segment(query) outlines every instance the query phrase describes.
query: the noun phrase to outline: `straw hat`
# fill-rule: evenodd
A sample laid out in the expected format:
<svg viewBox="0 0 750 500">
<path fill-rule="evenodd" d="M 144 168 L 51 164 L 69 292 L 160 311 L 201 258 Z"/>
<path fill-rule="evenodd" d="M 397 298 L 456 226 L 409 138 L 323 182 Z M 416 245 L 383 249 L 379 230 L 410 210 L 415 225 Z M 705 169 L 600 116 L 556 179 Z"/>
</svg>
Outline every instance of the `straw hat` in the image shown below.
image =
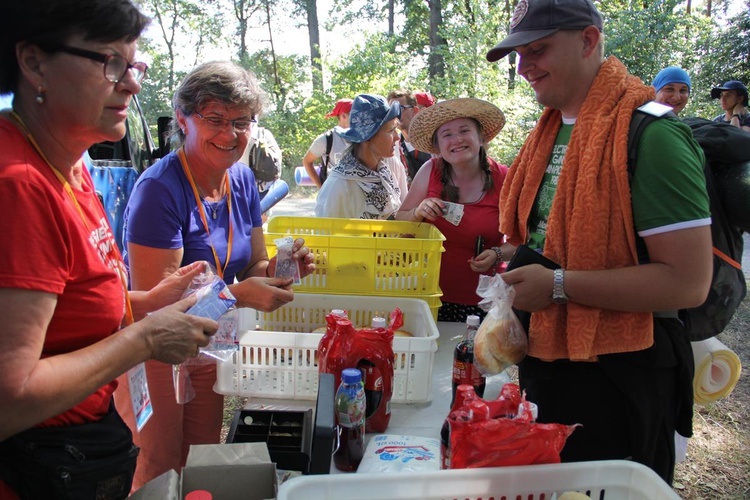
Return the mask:
<svg viewBox="0 0 750 500">
<path fill-rule="evenodd" d="M 484 135 L 485 141 L 489 141 L 497 135 L 505 124 L 505 117 L 501 110 L 490 102 L 474 98 L 459 98 L 442 101 L 421 111 L 415 115 L 411 122 L 409 130 L 409 140 L 417 150 L 438 154 L 438 150 L 433 144 L 433 135 L 441 125 L 458 118 L 473 118 L 481 124 Z"/>
</svg>

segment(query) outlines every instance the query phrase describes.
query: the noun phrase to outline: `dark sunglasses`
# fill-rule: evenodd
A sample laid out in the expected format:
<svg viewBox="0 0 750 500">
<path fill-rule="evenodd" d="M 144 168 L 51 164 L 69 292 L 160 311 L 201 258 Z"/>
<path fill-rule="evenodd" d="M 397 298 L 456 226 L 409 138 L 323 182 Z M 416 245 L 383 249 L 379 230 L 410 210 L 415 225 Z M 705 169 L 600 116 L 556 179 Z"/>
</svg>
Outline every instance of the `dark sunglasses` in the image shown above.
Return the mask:
<svg viewBox="0 0 750 500">
<path fill-rule="evenodd" d="M 63 45 L 58 49 L 66 53 L 82 57 L 103 63 L 104 65 L 103 69 L 105 78 L 112 83 L 118 83 L 123 79 L 128 71 L 132 69 L 132 75 L 136 82 L 140 84 L 144 80 L 148 66 L 145 62 L 136 62 L 131 64 L 125 57 L 119 55 L 105 54 L 74 47 Z"/>
</svg>

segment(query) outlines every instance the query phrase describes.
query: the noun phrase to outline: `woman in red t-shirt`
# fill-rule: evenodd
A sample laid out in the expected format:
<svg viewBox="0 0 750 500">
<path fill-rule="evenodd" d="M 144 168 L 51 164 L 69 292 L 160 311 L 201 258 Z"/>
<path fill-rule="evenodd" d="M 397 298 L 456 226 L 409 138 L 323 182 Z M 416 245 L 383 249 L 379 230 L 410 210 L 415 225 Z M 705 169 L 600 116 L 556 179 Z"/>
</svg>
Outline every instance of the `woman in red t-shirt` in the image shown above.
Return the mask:
<svg viewBox="0 0 750 500">
<path fill-rule="evenodd" d="M 427 221 L 434 224 L 446 237 L 440 272 L 440 286 L 443 292 L 443 303 L 438 312 L 438 321 L 466 322 L 466 315 L 476 314 L 483 318 L 485 312 L 476 306 L 480 299 L 476 293 L 480 273 L 494 272 L 516 249 L 505 241 L 499 230 L 499 194 L 507 168 L 487 156 L 485 145 L 496 136 L 506 123 L 501 110 L 487 101 L 471 98 L 460 98 L 440 102 L 420 112 L 412 120 L 409 132 L 410 140 L 417 149 L 438 155 L 424 164 L 415 177 L 405 200 L 396 218 L 400 220 Z"/>
<path fill-rule="evenodd" d="M 194 298 L 174 303 L 206 263 L 185 267 L 147 292 L 128 293 L 123 263 L 105 213 L 82 158 L 88 148 L 99 141 L 118 141 L 125 135 L 128 104 L 141 87 L 147 65 L 134 61 L 137 39 L 148 21 L 130 1 L 83 0 L 60 2 L 35 1 L 10 3 L 3 11 L 0 27 L 0 93 L 14 93 L 13 109 L 0 113 L 0 232 L 4 241 L 0 248 L 0 346 L 0 498 L 126 498 L 129 492 L 137 452 L 130 433 L 111 403 L 118 376 L 150 359 L 177 364 L 196 354 L 216 331 L 217 322 L 183 313 L 195 302 Z"/>
</svg>

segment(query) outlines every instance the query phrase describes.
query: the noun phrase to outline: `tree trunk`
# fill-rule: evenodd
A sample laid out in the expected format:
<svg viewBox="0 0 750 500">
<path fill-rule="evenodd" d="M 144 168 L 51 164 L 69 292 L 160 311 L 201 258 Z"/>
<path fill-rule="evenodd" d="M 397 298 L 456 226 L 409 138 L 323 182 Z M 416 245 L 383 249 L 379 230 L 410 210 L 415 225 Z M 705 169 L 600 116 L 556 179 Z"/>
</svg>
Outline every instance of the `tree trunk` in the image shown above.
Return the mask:
<svg viewBox="0 0 750 500">
<path fill-rule="evenodd" d="M 323 78 L 321 57 L 320 48 L 320 40 L 317 10 L 317 0 L 306 0 L 306 6 L 309 38 L 312 76 L 313 92 L 323 92 Z"/>
<path fill-rule="evenodd" d="M 266 2 L 267 25 L 268 29 L 270 47 L 272 62 L 274 81 L 274 87 L 277 92 L 281 91 L 281 83 L 278 72 L 278 67 L 273 38 L 273 34 L 271 24 L 271 15 L 270 2 Z"/>
<path fill-rule="evenodd" d="M 686 15 L 689 16 L 691 15 L 691 4 L 692 4 L 691 0 L 687 0 L 686 7 Z"/>
<path fill-rule="evenodd" d="M 508 55 L 508 89 L 513 90 L 515 86 L 517 58 L 515 50 Z M 511 3 L 511 0 L 506 0 L 505 4 L 505 8 L 506 14 L 507 19 L 511 19 L 513 13 L 515 9 L 515 2 Z M 505 37 L 501 36 L 497 38 L 501 39 Z"/>
<path fill-rule="evenodd" d="M 395 25 L 395 0 L 388 0 L 388 32 L 389 36 L 393 36 L 395 32 L 394 23 Z"/>
<path fill-rule="evenodd" d="M 438 80 L 443 78 L 445 73 L 445 61 L 443 56 L 439 50 L 446 46 L 446 41 L 439 33 L 439 29 L 442 24 L 442 7 L 441 0 L 428 0 L 430 11 L 430 21 L 429 33 L 430 53 L 428 59 L 429 78 L 431 86 L 435 88 Z"/>
<path fill-rule="evenodd" d="M 246 16 L 245 8 L 247 0 L 234 0 L 234 10 L 235 16 L 238 22 L 239 42 L 240 46 L 238 52 L 238 57 L 241 62 L 245 62 L 249 56 L 247 48 L 246 39 L 248 27 L 248 16 Z"/>
</svg>

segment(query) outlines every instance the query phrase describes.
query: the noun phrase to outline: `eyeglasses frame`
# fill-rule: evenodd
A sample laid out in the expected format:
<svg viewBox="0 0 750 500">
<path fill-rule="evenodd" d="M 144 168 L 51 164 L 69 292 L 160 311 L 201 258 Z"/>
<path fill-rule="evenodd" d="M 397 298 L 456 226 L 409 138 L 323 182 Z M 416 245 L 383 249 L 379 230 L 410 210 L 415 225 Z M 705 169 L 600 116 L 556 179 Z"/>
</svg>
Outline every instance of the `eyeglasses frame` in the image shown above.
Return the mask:
<svg viewBox="0 0 750 500">
<path fill-rule="evenodd" d="M 227 125 L 231 124 L 233 131 L 241 133 L 248 133 L 252 129 L 252 125 L 257 123 L 257 119 L 253 117 L 249 119 L 245 119 L 241 118 L 233 120 L 229 120 L 225 118 L 217 116 L 207 117 L 200 113 L 196 111 L 193 114 L 197 115 L 200 119 L 208 123 L 210 119 L 220 120 L 224 122 L 224 124 L 221 128 L 216 130 L 224 130 Z M 235 125 L 237 121 L 242 122 L 247 121 L 249 124 L 247 129 L 243 130 L 237 129 L 236 125 Z"/>
<path fill-rule="evenodd" d="M 124 56 L 112 54 L 105 54 L 76 47 L 65 45 L 61 45 L 58 50 L 65 53 L 85 58 L 103 63 L 103 71 L 105 79 L 113 83 L 118 83 L 122 81 L 127 73 L 132 69 L 138 70 L 141 76 L 139 79 L 135 73 L 133 76 L 137 83 L 141 83 L 145 79 L 148 68 L 146 63 L 137 61 L 133 63 L 127 60 Z M 118 57 L 122 59 L 126 62 L 126 66 L 125 70 L 117 80 L 113 80 L 107 77 L 106 67 L 110 60 Z M 143 71 L 138 67 L 139 65 L 143 67 Z"/>
</svg>

